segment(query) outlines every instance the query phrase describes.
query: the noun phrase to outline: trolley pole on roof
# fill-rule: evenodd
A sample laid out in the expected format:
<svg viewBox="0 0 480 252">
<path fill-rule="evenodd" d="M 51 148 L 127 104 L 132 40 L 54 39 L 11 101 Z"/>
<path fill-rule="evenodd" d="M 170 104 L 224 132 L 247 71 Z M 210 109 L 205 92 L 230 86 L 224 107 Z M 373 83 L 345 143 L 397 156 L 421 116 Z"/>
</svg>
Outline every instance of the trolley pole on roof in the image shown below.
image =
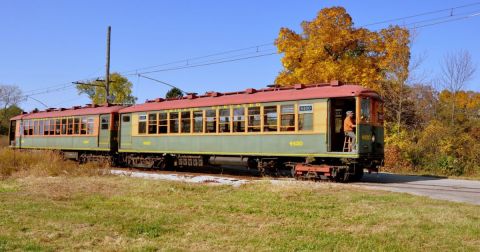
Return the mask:
<svg viewBox="0 0 480 252">
<path fill-rule="evenodd" d="M 107 39 L 106 58 L 106 74 L 105 79 L 106 95 L 106 99 L 107 105 L 110 101 L 110 77 L 109 79 L 110 71 L 110 44 L 111 30 L 111 26 L 108 26 L 107 33 Z"/>
</svg>

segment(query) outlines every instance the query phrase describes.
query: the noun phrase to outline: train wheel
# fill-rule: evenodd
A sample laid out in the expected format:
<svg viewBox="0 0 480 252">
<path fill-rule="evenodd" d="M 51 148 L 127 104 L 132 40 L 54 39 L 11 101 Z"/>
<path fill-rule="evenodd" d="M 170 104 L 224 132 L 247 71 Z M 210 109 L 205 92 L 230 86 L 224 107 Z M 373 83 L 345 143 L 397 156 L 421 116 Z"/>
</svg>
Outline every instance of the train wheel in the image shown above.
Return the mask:
<svg viewBox="0 0 480 252">
<path fill-rule="evenodd" d="M 338 171 L 337 169 L 336 176 L 335 174 L 334 179 L 336 182 L 345 183 L 350 181 L 351 177 L 350 173 L 349 173 L 344 169 L 339 169 Z"/>
<path fill-rule="evenodd" d="M 164 160 L 160 160 L 156 165 L 159 170 L 165 170 L 167 166 L 166 161 Z"/>
<path fill-rule="evenodd" d="M 364 169 L 362 168 L 359 168 L 355 169 L 353 176 L 352 174 L 352 179 L 350 180 L 355 181 L 360 181 L 362 178 L 364 174 Z"/>
</svg>

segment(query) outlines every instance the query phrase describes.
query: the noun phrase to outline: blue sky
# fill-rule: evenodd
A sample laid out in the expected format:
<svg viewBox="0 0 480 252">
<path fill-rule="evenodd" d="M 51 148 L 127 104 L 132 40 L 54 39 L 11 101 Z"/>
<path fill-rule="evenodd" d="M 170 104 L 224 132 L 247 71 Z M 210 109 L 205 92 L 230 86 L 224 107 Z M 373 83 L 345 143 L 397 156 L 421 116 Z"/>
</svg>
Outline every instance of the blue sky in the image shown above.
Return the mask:
<svg viewBox="0 0 480 252">
<path fill-rule="evenodd" d="M 341 6 L 346 8 L 357 26 L 420 13 L 474 3 L 474 1 L 280 1 L 136 1 L 41 1 L 1 0 L 0 8 L 0 83 L 18 85 L 26 92 L 62 84 L 104 75 L 106 26 L 112 25 L 111 71 L 124 71 L 236 49 L 273 42 L 282 26 L 299 31 L 301 21 L 313 19 L 318 11 L 324 7 Z M 203 93 L 210 90 L 225 91 L 243 90 L 248 87 L 260 88 L 272 83 L 281 69 L 280 54 L 208 66 L 152 73 L 148 76 L 176 85 L 185 90 Z M 445 53 L 465 49 L 470 52 L 475 63 L 480 66 L 480 15 L 468 19 L 436 25 L 419 29 L 413 48 L 413 55 L 426 55 L 420 71 L 428 77 L 434 77 L 439 71 L 439 65 Z M 52 107 L 70 107 L 74 105 L 88 103 L 88 98 L 77 94 L 74 88 L 68 87 L 60 91 L 32 96 Z M 134 83 L 134 95 L 138 97 L 138 102 L 157 97 L 163 97 L 169 87 L 132 75 L 128 78 Z M 241 55 L 251 56 L 271 52 L 275 49 L 272 45 L 258 48 L 254 48 L 229 54 L 189 61 L 189 66 L 213 60 Z M 401 25 L 448 15 L 449 11 L 391 23 Z M 466 88 L 480 91 L 480 68 L 473 81 L 468 84 Z M 480 5 L 454 10 L 453 15 L 480 11 Z M 43 108 L 38 102 L 30 99 L 20 104 L 24 109 Z M 156 69 L 174 68 L 187 65 L 185 61 L 180 63 L 164 66 Z M 367 27 L 376 30 L 388 24 Z"/>
</svg>

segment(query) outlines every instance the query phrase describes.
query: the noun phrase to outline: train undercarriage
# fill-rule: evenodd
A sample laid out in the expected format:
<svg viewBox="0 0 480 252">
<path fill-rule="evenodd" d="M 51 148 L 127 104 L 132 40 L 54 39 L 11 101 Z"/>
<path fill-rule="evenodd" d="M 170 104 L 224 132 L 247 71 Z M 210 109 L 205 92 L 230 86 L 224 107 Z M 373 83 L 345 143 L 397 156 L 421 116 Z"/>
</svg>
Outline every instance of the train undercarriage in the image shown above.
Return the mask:
<svg viewBox="0 0 480 252">
<path fill-rule="evenodd" d="M 157 154 L 135 153 L 125 153 L 115 154 L 107 152 L 87 152 L 65 151 L 63 153 L 65 158 L 77 160 L 81 163 L 91 162 L 95 162 L 107 164 L 114 166 L 157 169 L 164 170 L 168 168 L 181 167 L 241 167 L 242 169 L 257 170 L 261 176 L 291 176 L 298 180 L 327 180 L 339 182 L 344 182 L 357 181 L 361 179 L 366 169 L 369 172 L 378 172 L 378 168 L 381 164 L 381 160 L 367 158 L 363 159 L 319 158 L 281 157 L 227 156 L 202 155 Z"/>
<path fill-rule="evenodd" d="M 227 156 L 203 155 L 142 154 L 140 153 L 122 153 L 119 157 L 119 165 L 129 167 L 163 169 L 175 167 L 210 167 L 215 166 L 240 167 L 251 170 L 257 170 L 261 176 L 291 176 L 299 180 L 329 180 L 339 182 L 359 181 L 362 177 L 365 169 L 369 172 L 378 172 L 378 168 L 380 164 L 380 160 L 374 159 L 373 161 L 369 159 L 360 160 L 354 159 L 341 159 L 337 158 L 319 159 L 280 157 Z"/>
</svg>

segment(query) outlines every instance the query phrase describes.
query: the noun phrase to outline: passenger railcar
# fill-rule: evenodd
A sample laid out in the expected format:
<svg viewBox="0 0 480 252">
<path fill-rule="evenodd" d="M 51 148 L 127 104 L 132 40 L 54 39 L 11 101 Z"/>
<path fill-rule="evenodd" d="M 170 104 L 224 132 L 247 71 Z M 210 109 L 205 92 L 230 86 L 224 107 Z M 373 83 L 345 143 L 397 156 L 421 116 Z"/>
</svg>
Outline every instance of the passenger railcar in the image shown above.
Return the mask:
<svg viewBox="0 0 480 252">
<path fill-rule="evenodd" d="M 26 149 L 44 149 L 59 150 L 68 158 L 84 161 L 112 160 L 117 150 L 117 133 L 118 111 L 123 107 L 108 105 L 103 106 L 89 105 L 85 106 L 75 106 L 69 109 L 62 108 L 56 109 L 51 108 L 44 111 L 34 111 L 30 113 L 17 116 L 11 119 L 11 128 L 16 130 L 10 134 L 10 144 L 13 148 Z"/>
<path fill-rule="evenodd" d="M 29 113 L 12 118 L 10 139 L 12 148 L 45 149 L 56 149 L 64 152 L 67 157 L 83 161 L 106 159 L 125 166 L 161 168 L 176 166 L 204 166 L 236 161 L 252 169 L 257 169 L 264 173 L 275 173 L 282 169 L 291 169 L 292 175 L 298 178 L 333 179 L 344 181 L 361 178 L 364 169 L 376 171 L 383 161 L 383 103 L 381 97 L 375 92 L 357 85 L 344 85 L 337 81 L 324 84 L 268 88 L 256 90 L 251 88 L 238 92 L 221 93 L 209 92 L 204 95 L 190 94 L 178 99 L 157 99 L 133 106 L 118 106 L 114 105 L 75 107 L 68 109 L 51 109 Z M 356 116 L 357 152 L 345 148 L 345 137 L 343 127 L 346 111 L 354 111 Z"/>
<path fill-rule="evenodd" d="M 383 160 L 383 129 L 382 100 L 377 93 L 357 85 L 343 85 L 335 80 L 331 83 L 307 86 L 301 85 L 286 88 L 246 89 L 245 91 L 225 93 L 211 92 L 201 96 L 192 93 L 181 99 L 164 100 L 160 98 L 119 110 L 120 118 L 119 152 L 126 164 L 134 166 L 161 167 L 174 165 L 193 166 L 201 166 L 221 160 L 225 157 L 236 157 L 248 167 L 267 173 L 275 172 L 283 168 L 290 168 L 296 177 L 331 178 L 346 180 L 362 177 L 363 169 L 376 170 Z M 344 151 L 344 140 L 343 123 L 345 111 L 356 111 L 358 148 L 358 152 Z"/>
</svg>

